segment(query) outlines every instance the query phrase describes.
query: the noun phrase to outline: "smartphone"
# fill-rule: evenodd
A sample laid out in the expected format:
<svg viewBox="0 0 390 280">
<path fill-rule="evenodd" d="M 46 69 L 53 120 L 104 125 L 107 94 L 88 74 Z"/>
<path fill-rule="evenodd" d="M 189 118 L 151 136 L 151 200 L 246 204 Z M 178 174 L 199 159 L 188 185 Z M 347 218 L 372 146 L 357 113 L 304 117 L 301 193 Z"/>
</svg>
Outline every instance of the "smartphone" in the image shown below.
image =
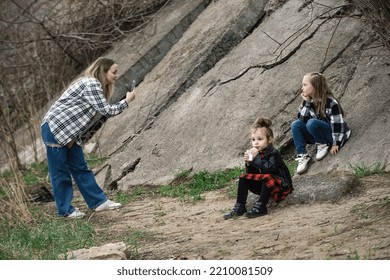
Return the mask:
<svg viewBox="0 0 390 280">
<path fill-rule="evenodd" d="M 136 83 L 135 79 L 134 81 L 133 79 L 130 86 L 130 92 L 131 92 L 135 89 Z"/>
</svg>

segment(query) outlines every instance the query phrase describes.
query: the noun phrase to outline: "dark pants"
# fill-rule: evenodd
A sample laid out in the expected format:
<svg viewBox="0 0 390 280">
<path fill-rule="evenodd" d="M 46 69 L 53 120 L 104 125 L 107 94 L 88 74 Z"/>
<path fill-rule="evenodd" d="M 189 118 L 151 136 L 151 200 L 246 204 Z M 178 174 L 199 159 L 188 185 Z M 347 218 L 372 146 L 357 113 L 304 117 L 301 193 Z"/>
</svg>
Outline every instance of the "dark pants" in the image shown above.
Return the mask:
<svg viewBox="0 0 390 280">
<path fill-rule="evenodd" d="M 252 180 L 244 178 L 239 178 L 237 196 L 237 203 L 240 203 L 245 204 L 247 199 L 248 194 L 248 190 L 255 194 L 260 195 L 259 201 L 263 202 L 266 205 L 268 202 L 271 194 L 270 190 L 265 184 L 263 180 L 258 181 L 256 180 Z"/>
</svg>

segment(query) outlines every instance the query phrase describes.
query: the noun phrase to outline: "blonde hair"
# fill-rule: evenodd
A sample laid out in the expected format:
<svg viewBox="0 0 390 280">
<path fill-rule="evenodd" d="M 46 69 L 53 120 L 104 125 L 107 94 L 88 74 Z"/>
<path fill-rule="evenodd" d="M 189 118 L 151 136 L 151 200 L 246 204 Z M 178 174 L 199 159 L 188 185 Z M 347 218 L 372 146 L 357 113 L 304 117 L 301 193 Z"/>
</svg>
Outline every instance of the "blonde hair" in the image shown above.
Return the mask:
<svg viewBox="0 0 390 280">
<path fill-rule="evenodd" d="M 325 118 L 325 112 L 326 100 L 329 96 L 333 98 L 337 101 L 340 108 L 341 114 L 344 115 L 343 109 L 337 100 L 334 96 L 329 87 L 326 78 L 320 73 L 316 72 L 312 72 L 305 75 L 310 77 L 310 79 L 309 79 L 314 91 L 313 94 L 313 99 L 315 102 L 315 106 L 317 115 L 321 118 Z"/>
<path fill-rule="evenodd" d="M 272 142 L 274 137 L 273 130 L 269 127 L 271 127 L 272 123 L 271 119 L 265 118 L 259 117 L 261 118 L 257 118 L 251 127 L 251 133 L 252 133 L 258 129 L 260 128 L 264 128 L 266 132 L 267 141 Z"/>
<path fill-rule="evenodd" d="M 116 63 L 115 61 L 109 58 L 104 57 L 100 57 L 94 61 L 84 72 L 84 76 L 89 77 L 93 77 L 97 79 L 101 82 L 103 90 L 104 95 L 107 100 L 110 99 L 113 94 L 114 89 L 114 85 L 107 82 L 106 79 L 106 75 L 104 75 L 108 72 L 112 65 Z"/>
</svg>

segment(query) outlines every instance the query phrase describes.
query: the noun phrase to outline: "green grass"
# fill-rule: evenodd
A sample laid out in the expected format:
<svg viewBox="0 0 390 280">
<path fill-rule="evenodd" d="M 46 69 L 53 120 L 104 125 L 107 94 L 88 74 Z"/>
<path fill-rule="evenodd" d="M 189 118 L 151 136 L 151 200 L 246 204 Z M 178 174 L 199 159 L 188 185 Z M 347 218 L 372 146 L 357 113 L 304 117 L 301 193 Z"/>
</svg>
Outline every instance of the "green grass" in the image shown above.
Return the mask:
<svg viewBox="0 0 390 280">
<path fill-rule="evenodd" d="M 237 182 L 234 183 L 236 184 L 229 184 L 228 188 L 226 189 L 228 190 L 227 194 L 229 199 L 235 199 L 237 196 Z"/>
<path fill-rule="evenodd" d="M 5 260 L 28 260 L 32 259 L 49 260 L 56 260 L 60 254 L 64 254 L 69 250 L 73 250 L 93 246 L 97 241 L 97 236 L 91 224 L 84 220 L 44 219 L 37 221 L 35 226 L 28 225 L 24 223 L 18 223 L 11 227 L 7 220 L 2 219 L 0 222 L 0 259 Z"/>
<path fill-rule="evenodd" d="M 298 164 L 298 162 L 294 160 L 290 161 L 285 161 L 285 163 L 290 173 L 291 177 L 293 176 L 297 168 Z"/>
<path fill-rule="evenodd" d="M 357 249 L 353 249 L 355 250 L 350 250 L 350 254 L 348 256 L 347 254 L 347 259 L 350 260 L 360 260 L 361 258 L 361 257 L 358 252 Z"/>
<path fill-rule="evenodd" d="M 201 171 L 190 177 L 191 170 L 183 171 L 176 175 L 175 182 L 182 182 L 178 184 L 172 184 L 165 186 L 161 186 L 159 189 L 159 193 L 164 196 L 173 197 L 179 197 L 184 200 L 188 201 L 189 200 L 193 202 L 204 199 L 201 195 L 205 192 L 215 190 L 223 187 L 228 186 L 228 198 L 235 198 L 237 194 L 237 183 L 228 184 L 233 180 L 238 178 L 240 174 L 242 174 L 244 170 L 239 167 L 233 169 L 215 172 Z M 297 165 L 296 161 L 289 162 L 285 161 L 287 166 L 292 177 L 296 169 Z"/>
<path fill-rule="evenodd" d="M 127 237 L 124 242 L 132 247 L 132 252 L 131 252 L 134 257 L 136 257 L 139 255 L 138 250 L 141 242 L 146 242 L 154 238 L 153 234 L 145 230 L 141 230 L 131 231 L 131 229 L 129 226 L 129 233 Z"/>
<path fill-rule="evenodd" d="M 0 174 L 0 199 L 4 199 L 7 197 L 7 193 L 5 188 L 8 181 L 9 182 L 10 182 L 14 180 L 14 176 L 12 172 L 7 171 Z"/>
<path fill-rule="evenodd" d="M 6 170 L 8 171 L 5 171 L 1 173 L 0 174 L 0 179 L 8 180 L 9 179 L 14 177 L 14 174 L 10 171 Z"/>
<path fill-rule="evenodd" d="M 48 169 L 47 162 L 42 162 L 44 163 L 34 163 L 32 164 L 22 172 L 24 181 L 27 187 L 34 186 L 47 181 Z"/>
<path fill-rule="evenodd" d="M 361 204 L 354 205 L 350 211 L 352 213 L 354 213 L 358 215 L 362 218 L 367 219 L 370 217 L 369 212 L 368 210 L 369 206 L 363 203 Z"/>
<path fill-rule="evenodd" d="M 45 161 L 41 163 L 34 163 L 27 167 L 22 172 L 23 179 L 27 188 L 35 186 L 42 184 L 49 184 L 48 169 L 47 162 Z M 106 158 L 99 158 L 92 154 L 84 154 L 89 167 L 93 168 L 102 164 L 106 161 Z M 6 181 L 11 180 L 15 175 L 11 172 L 7 171 L 0 174 L 0 179 Z M 6 193 L 4 189 L 0 187 L 0 198 L 6 197 Z"/>
<path fill-rule="evenodd" d="M 355 175 L 359 178 L 361 178 L 369 176 L 376 174 L 381 174 L 385 173 L 385 168 L 386 166 L 379 163 L 378 163 L 371 167 L 367 167 L 366 165 L 354 165 L 356 166 L 349 165 L 350 167 L 353 171 Z"/>
<path fill-rule="evenodd" d="M 114 192 L 115 200 L 116 201 L 122 204 L 127 204 L 132 201 L 145 197 L 152 196 L 154 195 L 154 192 L 149 188 L 141 186 L 135 186 L 129 191 L 125 191 L 121 190 L 117 191 Z"/>
<path fill-rule="evenodd" d="M 179 197 L 185 200 L 189 200 L 193 202 L 204 199 L 201 195 L 206 192 L 222 188 L 223 187 L 232 180 L 238 177 L 242 172 L 241 168 L 238 167 L 233 169 L 222 171 L 213 172 L 203 171 L 196 173 L 191 177 L 188 177 L 190 173 L 189 172 L 181 173 L 176 178 L 180 177 L 182 180 L 177 180 L 182 183 L 176 184 L 172 184 L 159 187 L 159 193 L 164 196 L 173 197 Z"/>
<path fill-rule="evenodd" d="M 93 225 L 87 219 L 77 220 L 54 218 L 44 215 L 36 205 L 30 206 L 34 219 L 33 223 L 28 223 L 20 221 L 8 221 L 4 215 L 0 216 L 0 259 L 28 260 L 32 259 L 45 260 L 53 260 L 58 259 L 60 255 L 72 250 L 100 245 L 105 239 L 104 235 L 99 235 L 95 230 Z M 243 171 L 240 167 L 232 169 L 214 172 L 202 171 L 191 175 L 191 170 L 186 170 L 177 174 L 172 184 L 155 188 L 140 186 L 135 187 L 128 191 L 117 191 L 112 194 L 117 201 L 125 205 L 136 199 L 158 195 L 173 197 L 179 197 L 186 201 L 194 202 L 204 199 L 203 193 L 228 186 L 231 196 L 236 196 L 237 185 L 236 180 Z M 46 162 L 39 164 L 34 164 L 25 169 L 22 173 L 26 188 L 40 184 L 49 184 L 47 166 Z M 133 255 L 137 256 L 140 244 L 154 238 L 151 234 L 143 230 L 132 231 L 130 230 L 125 237 L 120 237 L 122 241 L 133 247 Z M 103 164 L 106 159 L 98 159 L 90 156 L 86 157 L 90 167 L 98 163 Z M 12 180 L 12 173 L 2 173 L 0 177 L 3 184 Z M 5 191 L 0 187 L 0 198 L 7 199 Z M 156 212 L 156 219 L 166 214 L 163 212 Z M 294 169 L 293 165 L 290 170 Z"/>
<path fill-rule="evenodd" d="M 1 186 L 0 189 L 0 199 L 4 199 L 7 195 L 6 196 L 6 192 Z"/>
<path fill-rule="evenodd" d="M 29 207 L 33 214 L 33 220 L 30 224 L 1 212 L 0 221 L 0 259 L 17 259 L 21 260 L 38 259 L 57 259 L 60 254 L 65 254 L 68 250 L 72 250 L 94 246 L 99 242 L 98 236 L 95 232 L 93 226 L 86 220 L 71 220 L 48 217 L 44 215 L 34 204 Z M 23 169 L 21 173 L 25 190 L 29 190 L 31 187 L 49 184 L 47 162 L 35 163 Z M 7 193 L 5 190 L 16 177 L 12 172 L 4 172 L 0 174 L 0 199 L 8 200 Z M 98 159 L 95 157 L 85 156 L 90 167 L 98 163 L 101 164 L 106 159 Z"/>
<path fill-rule="evenodd" d="M 34 218 L 32 223 L 14 220 L 10 221 L 4 217 L 0 216 L 0 259 L 28 260 L 32 259 L 43 260 L 55 260 L 68 251 L 96 246 L 103 242 L 105 237 L 95 232 L 94 226 L 87 219 L 74 220 L 59 218 L 54 218 L 44 215 L 36 205 L 30 206 Z M 203 199 L 201 195 L 204 192 L 221 188 L 233 179 L 237 178 L 243 171 L 239 168 L 231 170 L 213 172 L 202 171 L 191 176 L 191 171 L 187 170 L 176 174 L 175 185 L 163 186 L 159 189 L 140 186 L 134 187 L 129 192 L 119 191 L 112 194 L 117 201 L 125 205 L 134 200 L 157 194 L 195 200 Z M 25 169 L 22 173 L 26 188 L 40 184 L 48 184 L 48 174 L 46 162 L 39 164 L 34 164 Z M 122 241 L 132 246 L 132 255 L 137 256 L 140 244 L 154 238 L 151 234 L 143 230 L 129 231 L 125 237 L 121 237 Z M 4 184 L 13 180 L 12 173 L 2 173 L 0 178 Z M 7 199 L 5 191 L 0 188 L 0 198 Z M 165 214 L 158 212 L 156 218 Z M 91 159 L 96 163 L 98 159 Z"/>
<path fill-rule="evenodd" d="M 93 153 L 89 154 L 85 154 L 85 158 L 89 167 L 90 168 L 92 169 L 105 163 L 107 159 L 108 158 L 104 158 L 98 157 L 94 154 Z"/>
</svg>

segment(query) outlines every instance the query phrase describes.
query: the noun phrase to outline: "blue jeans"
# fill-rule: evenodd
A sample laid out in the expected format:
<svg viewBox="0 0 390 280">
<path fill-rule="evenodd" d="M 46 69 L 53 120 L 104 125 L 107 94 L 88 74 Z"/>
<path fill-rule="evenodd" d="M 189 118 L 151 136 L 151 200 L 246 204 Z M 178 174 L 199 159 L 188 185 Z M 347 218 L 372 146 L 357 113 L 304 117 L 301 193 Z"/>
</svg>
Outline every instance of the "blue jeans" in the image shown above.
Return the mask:
<svg viewBox="0 0 390 280">
<path fill-rule="evenodd" d="M 317 119 L 309 119 L 306 123 L 299 119 L 296 119 L 291 125 L 292 134 L 297 154 L 306 154 L 307 152 L 306 148 L 306 144 L 325 144 L 332 145 L 333 141 L 332 136 L 332 130 L 330 124 L 324 121 Z"/>
<path fill-rule="evenodd" d="M 75 144 L 69 149 L 58 144 L 50 130 L 49 125 L 46 123 L 41 126 L 41 134 L 46 147 L 48 166 L 49 173 L 53 191 L 53 194 L 59 216 L 66 216 L 72 213 L 75 209 L 71 203 L 73 196 L 72 176 L 89 208 L 93 209 L 106 201 L 107 197 L 97 183 L 94 174 L 89 168 L 85 159 L 83 151 L 80 145 Z"/>
</svg>

